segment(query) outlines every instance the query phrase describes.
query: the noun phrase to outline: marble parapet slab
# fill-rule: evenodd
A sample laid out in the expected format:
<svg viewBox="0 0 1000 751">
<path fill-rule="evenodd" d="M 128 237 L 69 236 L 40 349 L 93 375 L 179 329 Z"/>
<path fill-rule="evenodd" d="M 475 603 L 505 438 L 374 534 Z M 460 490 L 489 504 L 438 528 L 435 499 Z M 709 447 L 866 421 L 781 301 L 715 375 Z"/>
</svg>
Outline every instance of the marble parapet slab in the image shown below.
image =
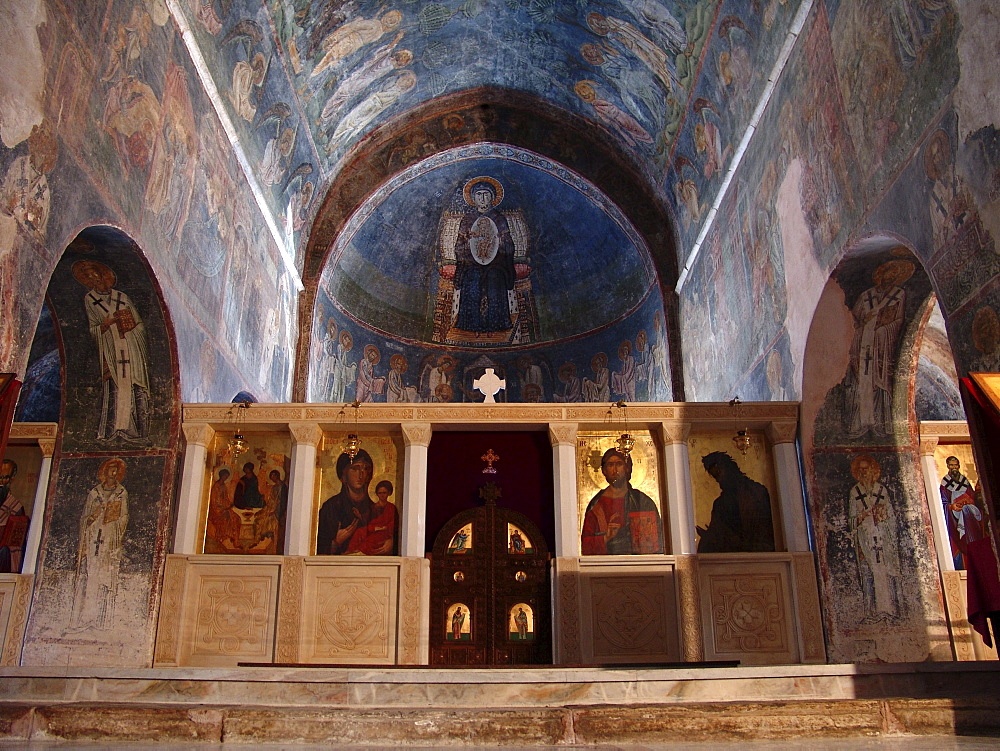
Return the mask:
<svg viewBox="0 0 1000 751">
<path fill-rule="evenodd" d="M 536 708 L 580 706 L 692 704 L 710 702 L 771 702 L 971 698 L 993 695 L 1000 680 L 1000 663 L 920 663 L 887 665 L 833 665 L 715 668 L 528 668 L 524 669 L 348 668 L 171 668 L 147 669 L 30 667 L 0 669 L 0 705 L 81 703 L 165 705 L 181 708 L 199 705 L 271 708 L 315 707 L 364 709 L 453 707 L 484 708 Z"/>
</svg>

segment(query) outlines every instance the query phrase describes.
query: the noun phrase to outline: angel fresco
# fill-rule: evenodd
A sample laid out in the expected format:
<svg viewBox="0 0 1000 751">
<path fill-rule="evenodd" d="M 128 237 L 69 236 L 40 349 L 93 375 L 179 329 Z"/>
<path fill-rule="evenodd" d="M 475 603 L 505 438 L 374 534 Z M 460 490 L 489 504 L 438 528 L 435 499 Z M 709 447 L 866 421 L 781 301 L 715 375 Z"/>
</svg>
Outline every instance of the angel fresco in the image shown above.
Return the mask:
<svg viewBox="0 0 1000 751">
<path fill-rule="evenodd" d="M 632 25 L 620 19 L 593 12 L 587 15 L 587 24 L 592 31 L 599 36 L 610 36 L 618 41 L 645 63 L 652 73 L 662 82 L 665 93 L 671 93 L 675 84 L 675 67 L 666 53 Z"/>
<path fill-rule="evenodd" d="M 144 206 L 156 216 L 157 225 L 165 237 L 177 237 L 186 222 L 190 206 L 198 151 L 197 128 L 188 90 L 186 72 L 178 65 L 169 61 L 165 78 L 162 108 L 162 125 L 156 137 L 149 180 L 146 189 Z"/>
<path fill-rule="evenodd" d="M 679 21 L 673 16 L 668 8 L 657 0 L 622 0 L 622 4 L 632 12 L 634 16 L 650 29 L 650 35 L 655 43 L 663 49 L 678 53 L 687 45 L 687 34 Z"/>
<path fill-rule="evenodd" d="M 608 44 L 585 43 L 579 49 L 584 60 L 600 70 L 606 79 L 615 89 L 622 101 L 638 119 L 651 123 L 662 107 L 660 93 L 652 82 L 648 72 L 643 72 L 633 69 L 627 57 Z"/>
<path fill-rule="evenodd" d="M 286 194 L 291 186 L 292 193 L 289 199 L 286 218 L 287 225 L 287 217 L 291 217 L 291 227 L 286 230 L 300 233 L 307 224 L 310 206 L 315 193 L 315 184 L 310 180 L 305 180 L 304 175 L 311 174 L 313 169 L 311 164 L 304 163 L 295 169 L 286 184 L 285 189 Z"/>
<path fill-rule="evenodd" d="M 696 183 L 691 177 L 685 177 L 684 168 L 688 167 L 697 175 L 697 170 L 687 157 L 680 155 L 675 158 L 675 167 L 678 177 L 674 187 L 674 191 L 678 204 L 682 208 L 681 217 L 685 232 L 693 225 L 697 225 L 700 221 L 705 205 L 701 203 Z"/>
<path fill-rule="evenodd" d="M 363 47 L 376 41 L 386 34 L 396 30 L 402 21 L 402 14 L 397 10 L 391 10 L 378 19 L 358 18 L 339 26 L 324 38 L 322 45 L 325 54 L 310 74 L 312 78 L 321 74 L 328 68 L 338 63 Z"/>
<path fill-rule="evenodd" d="M 694 140 L 697 153 L 704 155 L 705 162 L 702 170 L 706 179 L 710 179 L 716 172 L 722 172 L 725 162 L 732 152 L 732 147 L 729 143 L 723 148 L 721 142 L 720 128 L 708 114 L 711 111 L 717 120 L 721 117 L 714 104 L 706 98 L 699 97 L 694 100 L 693 107 L 694 112 L 700 115 L 702 119 L 694 127 Z"/>
<path fill-rule="evenodd" d="M 749 41 L 753 41 L 753 34 L 739 16 L 727 16 L 720 21 L 718 35 L 729 42 L 729 49 L 719 53 L 717 64 L 723 96 L 749 106 L 749 92 L 754 73 L 749 51 L 744 44 L 740 44 L 737 40 L 745 38 Z"/>
<path fill-rule="evenodd" d="M 612 127 L 613 131 L 624 138 L 630 145 L 637 145 L 641 143 L 654 143 L 653 139 L 650 135 L 639 123 L 636 119 L 612 103 L 598 97 L 594 81 L 583 80 L 574 85 L 574 90 L 583 101 L 592 106 L 599 118 Z"/>
<path fill-rule="evenodd" d="M 337 87 L 324 105 L 319 120 L 320 128 L 327 128 L 334 121 L 341 110 L 349 101 L 366 91 L 369 87 L 393 71 L 404 68 L 413 61 L 413 53 L 408 49 L 393 50 L 404 35 L 400 32 L 392 42 L 381 47 L 348 75 L 337 83 Z"/>
<path fill-rule="evenodd" d="M 271 123 L 275 123 L 275 134 L 267 143 L 261 160 L 258 166 L 261 179 L 266 185 L 275 185 L 281 182 L 288 167 L 288 163 L 296 142 L 296 133 L 294 129 L 285 125 L 292 114 L 291 108 L 287 103 L 279 101 L 270 106 L 261 118 L 258 129 L 263 128 Z"/>
<path fill-rule="evenodd" d="M 350 139 L 355 137 L 376 117 L 393 104 L 405 93 L 414 88 L 417 80 L 416 75 L 411 70 L 405 70 L 384 84 L 381 88 L 370 95 L 348 113 L 338 125 L 326 147 L 326 151 L 329 155 L 337 148 Z"/>
</svg>

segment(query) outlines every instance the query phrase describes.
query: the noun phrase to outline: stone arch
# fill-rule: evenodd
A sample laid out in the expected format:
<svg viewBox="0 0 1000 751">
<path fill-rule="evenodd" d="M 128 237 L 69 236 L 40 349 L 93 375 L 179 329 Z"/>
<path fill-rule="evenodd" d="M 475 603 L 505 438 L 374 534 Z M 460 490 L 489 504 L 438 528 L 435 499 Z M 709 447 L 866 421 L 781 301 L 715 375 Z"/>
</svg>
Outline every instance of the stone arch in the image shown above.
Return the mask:
<svg viewBox="0 0 1000 751">
<path fill-rule="evenodd" d="M 673 289 L 678 273 L 675 224 L 657 189 L 645 175 L 642 166 L 606 134 L 578 116 L 521 92 L 484 88 L 440 98 L 412 110 L 406 116 L 375 131 L 349 153 L 326 187 L 318 191 L 323 197 L 307 240 L 303 268 L 304 291 L 299 304 L 299 331 L 293 400 L 305 400 L 308 379 L 312 326 L 318 286 L 328 253 L 350 217 L 379 187 L 410 164 L 462 144 L 499 143 L 525 148 L 572 169 L 595 185 L 622 210 L 644 240 L 656 266 L 666 317 L 666 336 L 670 357 L 670 380 L 674 400 L 684 396 L 676 295 Z"/>
<path fill-rule="evenodd" d="M 166 550 L 179 449 L 179 384 L 176 343 L 162 292 L 141 250 L 127 234 L 110 226 L 89 226 L 67 245 L 49 280 L 45 303 L 55 324 L 62 367 L 60 423 L 48 493 L 32 607 L 22 653 L 22 665 L 86 663 L 113 666 L 143 666 L 151 663 L 161 568 Z"/>
<path fill-rule="evenodd" d="M 811 517 L 823 596 L 828 654 L 832 662 L 903 661 L 949 658 L 950 652 L 919 456 L 913 408 L 913 390 L 920 336 L 935 295 L 931 280 L 912 248 L 893 237 L 872 237 L 848 250 L 833 270 L 816 307 L 805 350 L 802 419 L 802 446 Z"/>
</svg>

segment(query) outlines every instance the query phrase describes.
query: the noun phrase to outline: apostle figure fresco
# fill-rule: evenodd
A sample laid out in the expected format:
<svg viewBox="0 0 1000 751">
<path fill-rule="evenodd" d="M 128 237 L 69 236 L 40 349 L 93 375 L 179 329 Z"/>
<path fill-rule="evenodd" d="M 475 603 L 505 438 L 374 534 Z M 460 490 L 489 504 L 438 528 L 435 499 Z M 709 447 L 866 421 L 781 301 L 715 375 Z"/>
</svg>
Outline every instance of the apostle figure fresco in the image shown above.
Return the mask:
<svg viewBox="0 0 1000 751">
<path fill-rule="evenodd" d="M 699 537 L 697 553 L 768 552 L 775 552 L 775 541 L 770 496 L 766 487 L 747 476 L 728 453 L 715 450 L 702 458 L 704 469 L 718 482 L 721 492 L 712 505 L 711 519 L 706 528 L 696 527 Z"/>
<path fill-rule="evenodd" d="M 906 293 L 902 286 L 914 272 L 914 264 L 906 260 L 896 259 L 885 263 L 876 268 L 871 279 L 875 285 L 861 293 L 852 310 L 854 321 L 854 333 L 850 353 L 849 390 L 849 434 L 851 438 L 861 438 L 870 432 L 879 437 L 886 437 L 891 433 L 892 390 L 897 354 L 897 346 L 905 315 Z"/>
<path fill-rule="evenodd" d="M 90 330 L 97 346 L 103 389 L 100 423 L 97 438 L 101 441 L 121 440 L 130 443 L 147 444 L 149 425 L 149 382 L 147 368 L 147 344 L 145 327 L 138 310 L 126 294 L 114 288 L 117 281 L 115 273 L 104 264 L 89 259 L 75 262 L 72 268 L 74 277 L 88 289 L 84 302 Z"/>
<path fill-rule="evenodd" d="M 897 522 L 890 491 L 880 480 L 881 468 L 875 458 L 867 454 L 861 454 L 852 461 L 851 472 L 857 482 L 850 490 L 848 501 L 850 530 L 857 559 L 859 582 L 864 599 L 864 623 L 873 624 L 885 621 L 893 624 L 901 614 L 900 565 L 897 538 Z"/>
<path fill-rule="evenodd" d="M 98 469 L 98 483 L 88 492 L 81 521 L 73 602 L 73 631 L 92 629 L 108 630 L 115 627 L 115 608 L 123 550 L 122 544 L 129 517 L 129 491 L 121 484 L 127 469 L 121 458 L 112 458 L 103 462 Z"/>
<path fill-rule="evenodd" d="M 601 471 L 608 483 L 607 487 L 596 494 L 589 503 L 585 512 L 581 540 L 581 551 L 583 555 L 606 555 L 663 553 L 663 536 L 659 513 L 655 503 L 650 497 L 630 484 L 633 464 L 631 456 L 624 454 L 616 448 L 608 448 L 601 457 Z"/>
</svg>

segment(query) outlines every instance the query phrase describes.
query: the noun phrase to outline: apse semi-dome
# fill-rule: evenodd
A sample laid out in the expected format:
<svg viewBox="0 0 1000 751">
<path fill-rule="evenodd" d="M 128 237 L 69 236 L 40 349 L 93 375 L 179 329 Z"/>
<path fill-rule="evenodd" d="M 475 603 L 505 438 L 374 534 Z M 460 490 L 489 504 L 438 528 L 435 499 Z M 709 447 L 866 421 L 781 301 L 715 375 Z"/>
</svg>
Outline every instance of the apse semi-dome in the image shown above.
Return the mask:
<svg viewBox="0 0 1000 751">
<path fill-rule="evenodd" d="M 664 309 L 656 272 L 644 241 L 616 206 L 593 185 L 565 167 L 529 151 L 499 144 L 477 144 L 449 150 L 425 159 L 385 183 L 351 216 L 328 254 L 316 295 L 308 393 L 310 401 L 477 401 L 483 398 L 473 384 L 488 367 L 508 382 L 501 398 L 507 401 L 607 401 L 616 393 L 632 401 L 670 399 L 670 383 Z"/>
<path fill-rule="evenodd" d="M 349 317 L 386 337 L 438 345 L 497 348 L 547 343 L 589 334 L 631 315 L 658 285 L 647 248 L 621 212 L 595 186 L 557 164 L 526 151 L 500 145 L 480 145 L 447 151 L 415 165 L 383 185 L 351 218 L 329 254 L 319 287 Z"/>
</svg>

